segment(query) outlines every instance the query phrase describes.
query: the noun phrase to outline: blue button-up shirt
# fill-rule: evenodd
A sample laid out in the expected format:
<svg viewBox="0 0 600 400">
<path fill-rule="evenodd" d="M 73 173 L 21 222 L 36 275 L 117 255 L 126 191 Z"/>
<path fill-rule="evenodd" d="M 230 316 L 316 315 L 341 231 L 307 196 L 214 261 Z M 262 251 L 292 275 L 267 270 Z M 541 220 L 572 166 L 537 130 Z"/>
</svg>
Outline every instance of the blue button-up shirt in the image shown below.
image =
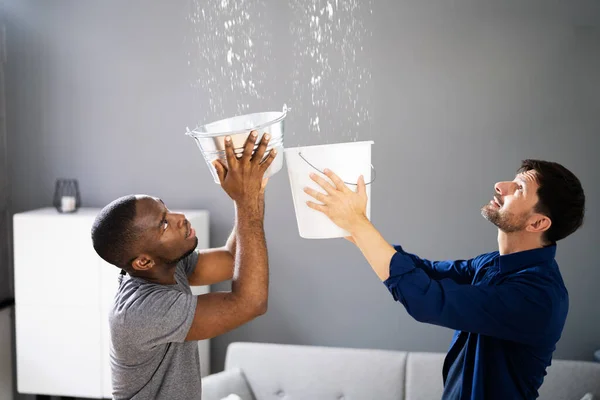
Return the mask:
<svg viewBox="0 0 600 400">
<path fill-rule="evenodd" d="M 535 399 L 563 329 L 568 311 L 568 294 L 555 259 L 556 245 L 546 247 L 500 256 L 498 252 L 484 254 L 470 260 L 442 261 L 432 262 L 407 253 L 398 245 L 391 261 L 389 278 L 384 282 L 396 300 L 402 303 L 410 315 L 418 321 L 456 329 L 442 372 L 446 391 L 443 397 L 455 399 Z"/>
</svg>

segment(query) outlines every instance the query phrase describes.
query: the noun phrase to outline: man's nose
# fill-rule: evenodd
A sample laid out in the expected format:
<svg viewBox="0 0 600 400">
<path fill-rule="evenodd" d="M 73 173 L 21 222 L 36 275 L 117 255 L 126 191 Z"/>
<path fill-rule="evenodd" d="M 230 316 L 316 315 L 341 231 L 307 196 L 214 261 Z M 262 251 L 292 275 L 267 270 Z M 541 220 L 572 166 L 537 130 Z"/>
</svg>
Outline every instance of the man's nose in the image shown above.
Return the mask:
<svg viewBox="0 0 600 400">
<path fill-rule="evenodd" d="M 502 196 L 509 194 L 510 194 L 511 188 L 512 187 L 514 182 L 499 182 L 494 185 L 494 186 L 497 193 Z"/>
<path fill-rule="evenodd" d="M 497 193 L 501 195 L 502 195 L 501 184 L 503 183 L 499 182 L 494 185 L 495 191 Z"/>
<path fill-rule="evenodd" d="M 177 226 L 180 228 L 184 226 L 186 222 L 186 219 L 184 214 L 176 214 L 177 220 Z"/>
</svg>

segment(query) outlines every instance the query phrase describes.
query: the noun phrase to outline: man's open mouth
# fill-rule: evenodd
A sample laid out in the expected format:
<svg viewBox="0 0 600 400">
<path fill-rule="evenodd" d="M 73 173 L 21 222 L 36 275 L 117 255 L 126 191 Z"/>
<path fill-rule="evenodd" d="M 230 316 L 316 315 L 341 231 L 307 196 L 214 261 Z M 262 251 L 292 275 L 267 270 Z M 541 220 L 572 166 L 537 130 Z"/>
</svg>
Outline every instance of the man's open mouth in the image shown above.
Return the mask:
<svg viewBox="0 0 600 400">
<path fill-rule="evenodd" d="M 195 233 L 196 233 L 194 229 L 189 222 L 187 222 L 186 239 L 193 237 L 194 235 L 195 237 Z"/>
</svg>

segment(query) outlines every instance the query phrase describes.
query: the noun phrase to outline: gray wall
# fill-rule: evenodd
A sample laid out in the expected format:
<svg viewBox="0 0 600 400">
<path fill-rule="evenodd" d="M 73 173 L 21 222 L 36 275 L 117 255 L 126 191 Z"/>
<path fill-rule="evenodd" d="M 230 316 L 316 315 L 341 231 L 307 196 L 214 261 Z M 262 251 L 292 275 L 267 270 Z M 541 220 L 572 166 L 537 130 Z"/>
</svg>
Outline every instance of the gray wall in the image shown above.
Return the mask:
<svg viewBox="0 0 600 400">
<path fill-rule="evenodd" d="M 4 83 L 5 79 L 4 75 L 5 59 L 3 56 L 5 49 L 4 31 L 2 22 L 2 15 L 0 14 L 0 47 L 0 302 L 7 301 L 13 297 L 10 254 L 11 250 L 9 240 L 11 229 L 9 226 L 10 215 L 8 207 L 10 193 L 8 177 L 8 173 L 6 129 L 5 96 Z"/>
<path fill-rule="evenodd" d="M 303 2 L 264 1 L 256 25 L 268 63 L 255 52 L 261 71 L 260 97 L 243 94 L 248 111 L 279 109 L 284 102 L 295 107 L 288 120 L 288 145 L 347 141 L 349 136 L 375 140 L 373 162 L 379 173 L 372 189 L 372 220 L 389 241 L 401 243 L 410 251 L 429 258 L 463 258 L 496 249 L 496 230 L 479 215 L 479 208 L 490 199 L 495 181 L 512 179 L 521 158 L 545 158 L 563 163 L 581 178 L 588 198 L 587 222 L 580 231 L 560 243 L 557 256 L 571 297 L 571 310 L 555 355 L 560 358 L 589 359 L 600 345 L 598 240 L 599 232 L 600 167 L 597 152 L 600 147 L 600 10 L 597 2 L 495 1 L 380 1 L 358 7 L 357 17 L 365 25 L 347 41 L 364 45 L 355 62 L 367 75 L 359 96 L 359 108 L 368 112 L 371 121 L 352 132 L 354 110 L 346 106 L 352 97 L 343 95 L 345 85 L 358 85 L 345 75 L 337 48 L 328 49 L 332 73 L 321 94 L 326 99 L 320 133 L 308 128 L 310 115 L 315 112 L 308 86 L 297 83 L 314 73 L 315 65 L 300 57 L 297 12 Z M 51 204 L 54 180 L 61 176 L 79 178 L 84 205 L 99 207 L 126 193 L 148 193 L 161 196 L 171 208 L 192 207 L 207 209 L 211 214 L 211 244 L 222 245 L 230 230 L 233 217 L 231 202 L 213 182 L 195 144 L 182 134 L 186 126 L 194 126 L 200 119 L 237 113 L 239 106 L 227 75 L 215 75 L 206 87 L 221 87 L 223 102 L 216 108 L 198 82 L 206 49 L 193 42 L 199 27 L 191 28 L 188 17 L 193 5 L 187 1 L 151 2 L 4 1 L 8 20 L 9 52 L 7 71 L 8 133 L 13 212 Z M 447 329 L 416 323 L 390 296 L 357 250 L 343 240 L 310 241 L 299 238 L 286 170 L 268 183 L 266 227 L 272 271 L 269 314 L 213 341 L 213 367 L 220 370 L 227 344 L 237 340 L 412 350 L 446 351 L 452 333 Z"/>
</svg>

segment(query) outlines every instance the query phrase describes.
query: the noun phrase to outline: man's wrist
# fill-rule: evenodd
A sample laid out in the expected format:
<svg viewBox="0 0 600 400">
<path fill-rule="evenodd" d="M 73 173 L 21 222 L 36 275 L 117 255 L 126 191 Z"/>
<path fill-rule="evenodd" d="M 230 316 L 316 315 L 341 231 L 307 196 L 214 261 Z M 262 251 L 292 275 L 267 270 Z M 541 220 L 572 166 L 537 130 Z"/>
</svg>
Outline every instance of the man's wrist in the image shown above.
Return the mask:
<svg viewBox="0 0 600 400">
<path fill-rule="evenodd" d="M 261 218 L 252 214 L 248 214 L 247 216 L 243 214 L 239 214 L 238 227 L 236 231 L 236 235 L 240 233 L 240 232 L 249 228 L 254 229 L 264 229 L 264 222 L 263 218 Z"/>
<path fill-rule="evenodd" d="M 262 222 L 264 214 L 264 209 L 259 202 L 255 200 L 250 200 L 252 201 L 238 202 L 235 203 L 236 209 L 236 213 L 239 218 L 245 220 L 260 221 Z"/>
<path fill-rule="evenodd" d="M 374 228 L 372 224 L 366 216 L 363 216 L 355 222 L 349 231 L 352 237 L 355 238 L 360 236 L 365 233 L 367 233 L 370 229 Z"/>
</svg>

